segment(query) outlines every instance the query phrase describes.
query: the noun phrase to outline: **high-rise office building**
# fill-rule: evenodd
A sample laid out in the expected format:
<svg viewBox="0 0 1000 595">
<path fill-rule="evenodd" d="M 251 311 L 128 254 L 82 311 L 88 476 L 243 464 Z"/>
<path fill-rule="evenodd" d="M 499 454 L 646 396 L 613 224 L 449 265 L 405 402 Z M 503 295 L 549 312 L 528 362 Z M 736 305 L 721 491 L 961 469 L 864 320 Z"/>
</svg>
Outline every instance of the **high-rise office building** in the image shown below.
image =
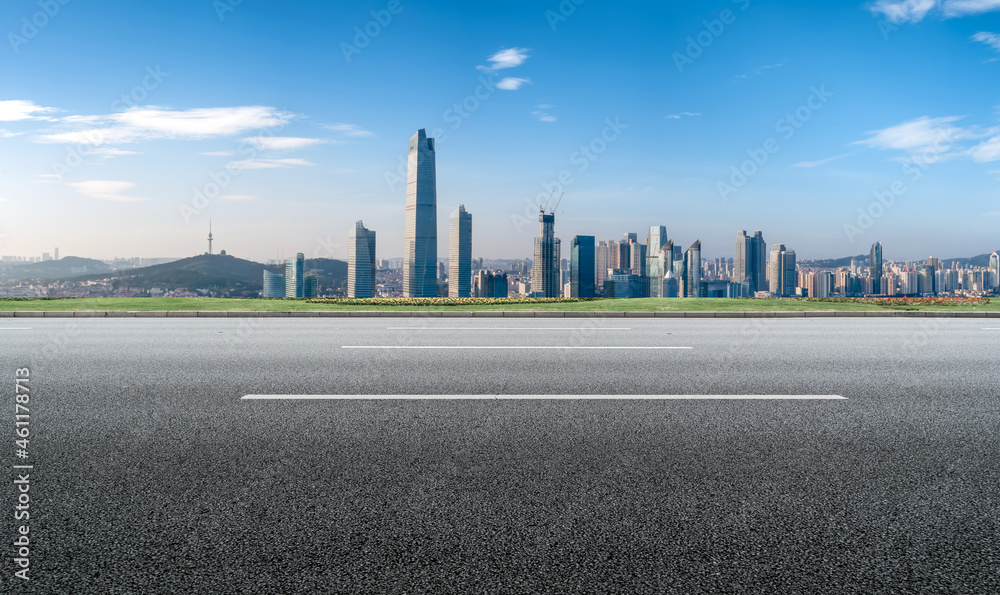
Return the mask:
<svg viewBox="0 0 1000 595">
<path fill-rule="evenodd" d="M 504 298 L 508 297 L 508 281 L 507 274 L 501 271 L 492 272 L 488 270 L 482 269 L 477 272 L 473 277 L 472 286 L 472 297 L 499 298 Z"/>
<path fill-rule="evenodd" d="M 603 288 L 603 284 L 607 277 L 607 273 L 609 258 L 609 246 L 607 242 L 603 240 L 598 243 L 596 250 L 596 256 L 595 287 L 599 288 Z"/>
<path fill-rule="evenodd" d="M 559 297 L 560 287 L 560 240 L 554 237 L 554 214 L 547 214 L 540 210 L 539 216 L 540 228 L 540 235 L 534 241 L 534 257 L 531 284 L 532 293 L 538 297 Z"/>
<path fill-rule="evenodd" d="M 665 226 L 650 226 L 646 244 L 646 274 L 650 280 L 649 297 L 665 297 L 663 293 L 663 279 L 672 264 L 672 247 L 668 255 L 664 250 L 668 242 Z"/>
<path fill-rule="evenodd" d="M 683 284 L 683 297 L 700 297 L 701 279 L 702 279 L 701 268 L 701 243 L 699 239 L 686 251 L 683 268 L 684 275 Z"/>
<path fill-rule="evenodd" d="M 633 276 L 646 276 L 646 245 L 632 240 L 629 245 L 630 258 L 629 263 L 629 268 Z"/>
<path fill-rule="evenodd" d="M 364 227 L 363 221 L 358 220 L 349 235 L 348 244 L 348 296 L 360 298 L 373 297 L 376 283 L 376 233 Z"/>
<path fill-rule="evenodd" d="M 318 298 L 319 286 L 318 274 L 315 272 L 309 272 L 304 275 L 303 290 L 303 298 Z"/>
<path fill-rule="evenodd" d="M 59 249 L 57 246 L 54 250 L 54 260 L 59 260 Z"/>
<path fill-rule="evenodd" d="M 297 253 L 295 259 L 286 261 L 285 284 L 285 297 L 290 298 L 302 298 L 304 295 L 304 253 Z"/>
<path fill-rule="evenodd" d="M 470 297 L 471 291 L 472 261 L 472 215 L 465 210 L 464 205 L 459 205 L 458 209 L 450 215 L 449 236 L 449 268 L 448 281 L 450 297 Z"/>
<path fill-rule="evenodd" d="M 875 295 L 880 295 L 884 292 L 881 283 L 883 272 L 882 244 L 877 242 L 872 245 L 870 255 L 870 274 L 872 285 L 872 293 Z"/>
<path fill-rule="evenodd" d="M 783 244 L 774 244 L 771 251 L 768 269 L 769 292 L 776 297 L 791 297 L 795 295 L 795 289 L 797 282 L 795 252 L 787 249 Z"/>
<path fill-rule="evenodd" d="M 437 239 L 436 182 L 436 152 L 434 139 L 427 137 L 424 129 L 420 129 L 409 140 L 407 186 L 406 215 L 404 238 L 403 281 L 403 294 L 407 297 L 438 297 L 437 275 Z"/>
<path fill-rule="evenodd" d="M 263 273 L 263 297 L 268 298 L 278 298 L 285 297 L 285 279 L 282 275 L 266 270 Z"/>
<path fill-rule="evenodd" d="M 577 235 L 571 241 L 571 254 L 570 293 L 568 297 L 585 298 L 593 298 L 595 294 L 595 267 L 594 263 L 595 237 Z"/>
<path fill-rule="evenodd" d="M 1000 288 L 1000 253 L 996 252 L 993 252 L 990 257 L 989 262 L 989 268 L 992 272 L 993 288 L 995 289 Z M 58 248 L 55 256 L 58 258 Z"/>
<path fill-rule="evenodd" d="M 767 291 L 767 265 L 768 259 L 766 251 L 766 245 L 761 231 L 755 231 L 753 236 L 749 236 L 745 230 L 738 233 L 735 248 L 732 281 L 740 286 L 742 296 L 751 297 L 758 291 Z"/>
</svg>

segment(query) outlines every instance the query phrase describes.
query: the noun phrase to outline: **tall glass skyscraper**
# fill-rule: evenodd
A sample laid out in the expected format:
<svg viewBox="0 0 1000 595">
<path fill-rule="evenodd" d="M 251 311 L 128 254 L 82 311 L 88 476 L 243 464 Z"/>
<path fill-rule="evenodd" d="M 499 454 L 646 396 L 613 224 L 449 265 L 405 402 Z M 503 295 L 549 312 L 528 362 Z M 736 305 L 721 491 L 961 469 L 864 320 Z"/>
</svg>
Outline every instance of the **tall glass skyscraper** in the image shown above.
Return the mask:
<svg viewBox="0 0 1000 595">
<path fill-rule="evenodd" d="M 665 226 L 650 226 L 646 244 L 646 274 L 649 279 L 649 297 L 663 297 L 663 279 L 672 264 L 672 254 L 665 254 L 664 249 L 668 242 L 667 234 Z"/>
<path fill-rule="evenodd" d="M 317 298 L 319 291 L 319 283 L 318 274 L 314 272 L 304 274 L 303 293 L 303 297 L 308 298 Z"/>
<path fill-rule="evenodd" d="M 470 297 L 471 293 L 472 273 L 472 215 L 465 210 L 464 205 L 459 205 L 458 209 L 450 215 L 449 224 L 449 272 L 448 277 L 449 297 Z"/>
<path fill-rule="evenodd" d="M 992 285 L 994 289 L 1000 288 L 1000 253 L 996 252 L 993 252 L 990 257 L 989 262 L 989 267 L 992 272 L 992 279 L 993 283 Z"/>
<path fill-rule="evenodd" d="M 363 221 L 358 220 L 349 235 L 348 246 L 348 296 L 362 298 L 373 297 L 376 280 L 375 274 L 376 268 L 376 233 L 364 227 Z"/>
<path fill-rule="evenodd" d="M 304 253 L 297 253 L 295 259 L 286 262 L 285 287 L 285 297 L 292 298 L 302 298 L 304 295 Z"/>
<path fill-rule="evenodd" d="M 560 289 L 560 240 L 554 237 L 554 214 L 545 214 L 541 209 L 539 214 L 540 234 L 534 241 L 534 258 L 532 272 L 531 291 L 535 296 L 551 298 L 559 297 Z"/>
<path fill-rule="evenodd" d="M 879 295 L 883 293 L 882 283 L 883 269 L 882 246 L 880 242 L 877 242 L 872 245 L 870 255 L 870 275 L 872 283 L 872 294 Z"/>
<path fill-rule="evenodd" d="M 771 251 L 768 272 L 769 290 L 771 294 L 777 297 L 791 297 L 795 295 L 795 289 L 797 281 L 797 269 L 795 251 L 786 249 L 784 244 L 774 244 Z"/>
<path fill-rule="evenodd" d="M 578 235 L 573 238 L 571 243 L 570 282 L 570 297 L 585 298 L 593 298 L 595 294 L 595 280 L 594 276 L 595 270 L 595 237 Z"/>
<path fill-rule="evenodd" d="M 683 277 L 684 293 L 683 297 L 700 297 L 701 277 L 701 243 L 699 239 L 686 251 L 683 267 L 684 279 Z"/>
<path fill-rule="evenodd" d="M 427 137 L 424 129 L 420 129 L 409 140 L 405 231 L 404 235 L 403 294 L 407 297 L 437 297 L 437 256 L 436 159 L 435 140 Z"/>
<path fill-rule="evenodd" d="M 263 297 L 268 298 L 278 298 L 285 297 L 285 278 L 281 275 L 264 269 L 263 276 Z"/>
<path fill-rule="evenodd" d="M 758 291 L 768 291 L 767 274 L 767 267 L 768 257 L 766 251 L 766 245 L 761 231 L 755 231 L 753 236 L 749 236 L 745 230 L 738 233 L 735 248 L 733 282 L 741 286 L 740 294 L 750 298 Z"/>
</svg>

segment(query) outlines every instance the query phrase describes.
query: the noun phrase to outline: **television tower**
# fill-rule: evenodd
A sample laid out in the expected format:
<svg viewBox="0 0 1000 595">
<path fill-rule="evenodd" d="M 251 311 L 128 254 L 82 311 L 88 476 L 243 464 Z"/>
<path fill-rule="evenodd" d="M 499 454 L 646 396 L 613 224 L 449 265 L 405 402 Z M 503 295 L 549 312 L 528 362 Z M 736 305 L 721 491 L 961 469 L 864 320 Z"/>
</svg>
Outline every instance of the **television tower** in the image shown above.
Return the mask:
<svg viewBox="0 0 1000 595">
<path fill-rule="evenodd" d="M 211 255 L 212 253 L 212 245 L 213 237 L 211 229 L 211 217 L 210 219 L 210 229 L 208 237 L 208 254 Z"/>
</svg>

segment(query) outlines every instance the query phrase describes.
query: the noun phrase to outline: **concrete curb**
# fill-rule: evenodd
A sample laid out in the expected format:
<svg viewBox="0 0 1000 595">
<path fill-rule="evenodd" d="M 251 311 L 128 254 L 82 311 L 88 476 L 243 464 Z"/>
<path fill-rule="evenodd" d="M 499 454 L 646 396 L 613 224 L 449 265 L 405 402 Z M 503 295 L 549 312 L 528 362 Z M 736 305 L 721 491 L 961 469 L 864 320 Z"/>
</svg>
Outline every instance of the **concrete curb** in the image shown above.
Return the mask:
<svg viewBox="0 0 1000 595">
<path fill-rule="evenodd" d="M 604 311 L 493 311 L 0 311 L 0 318 L 317 318 L 480 318 L 707 318 L 825 318 L 856 317 L 949 318 L 1000 318 L 1000 312 L 942 311 L 786 311 L 764 312 L 646 312 Z"/>
</svg>

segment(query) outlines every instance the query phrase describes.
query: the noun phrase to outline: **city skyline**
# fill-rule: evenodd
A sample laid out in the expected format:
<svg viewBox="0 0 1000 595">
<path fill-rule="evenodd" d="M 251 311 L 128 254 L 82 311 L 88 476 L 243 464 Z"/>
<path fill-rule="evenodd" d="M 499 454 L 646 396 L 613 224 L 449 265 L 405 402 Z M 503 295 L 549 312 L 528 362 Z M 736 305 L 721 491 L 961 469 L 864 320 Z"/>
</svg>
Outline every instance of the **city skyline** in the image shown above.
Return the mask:
<svg viewBox="0 0 1000 595">
<path fill-rule="evenodd" d="M 396 139 L 422 127 L 441 144 L 439 230 L 453 206 L 464 201 L 486 225 L 477 236 L 477 257 L 530 257 L 534 212 L 551 190 L 564 192 L 555 235 L 609 237 L 663 222 L 682 245 L 701 238 L 708 255 L 727 255 L 734 229 L 761 229 L 805 258 L 833 258 L 864 253 L 877 236 L 897 259 L 965 257 L 997 250 L 995 188 L 1000 165 L 997 3 L 842 3 L 832 6 L 726 0 L 694 6 L 639 3 L 639 20 L 591 2 L 561 16 L 559 7 L 479 6 L 458 11 L 447 3 L 341 6 L 313 5 L 310 20 L 286 10 L 243 3 L 221 13 L 202 2 L 183 0 L 166 7 L 132 6 L 90 11 L 66 5 L 30 38 L 21 28 L 39 9 L 36 2 L 13 2 L 0 18 L 0 29 L 11 32 L 0 74 L 8 84 L 0 98 L 0 142 L 6 157 L 0 169 L 0 254 L 38 254 L 60 244 L 64 254 L 105 258 L 127 255 L 174 257 L 195 253 L 213 216 L 216 247 L 260 261 L 278 253 L 348 258 L 342 230 L 362 217 L 383 234 L 385 255 L 403 254 L 403 225 L 395 211 L 406 191 L 406 160 Z M 128 23 L 130 34 L 98 48 L 81 42 L 99 23 Z M 843 53 L 810 51 L 827 43 L 847 44 Z M 191 47 L 183 52 L 166 39 L 190 36 Z M 472 34 L 458 37 L 442 34 L 457 25 Z M 439 233 L 435 250 L 444 255 L 448 241 Z"/>
</svg>

